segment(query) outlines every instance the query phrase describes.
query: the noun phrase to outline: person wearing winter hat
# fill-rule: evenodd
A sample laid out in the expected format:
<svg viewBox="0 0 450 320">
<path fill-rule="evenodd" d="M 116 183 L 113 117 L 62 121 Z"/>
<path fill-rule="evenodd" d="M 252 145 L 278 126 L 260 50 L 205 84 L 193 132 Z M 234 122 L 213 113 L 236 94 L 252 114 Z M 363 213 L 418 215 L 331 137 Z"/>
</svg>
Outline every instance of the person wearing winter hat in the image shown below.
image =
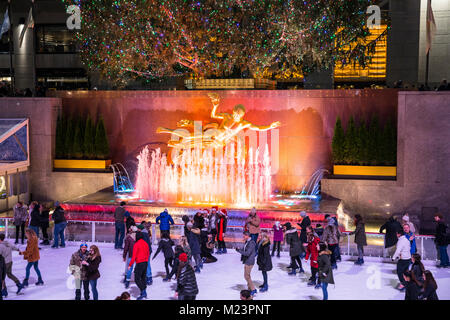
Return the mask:
<svg viewBox="0 0 450 320">
<path fill-rule="evenodd" d="M 283 228 L 280 223 L 280 221 L 276 221 L 272 228 L 273 228 L 273 245 L 271 255 L 273 258 L 275 251 L 276 247 L 277 249 L 277 256 L 279 259 L 280 255 L 280 251 L 281 243 L 283 240 Z"/>
<path fill-rule="evenodd" d="M 288 222 L 284 225 L 286 232 L 285 230 L 285 235 L 286 243 L 290 246 L 289 252 L 291 260 L 291 264 L 288 268 L 293 269 L 287 274 L 292 275 L 296 275 L 296 271 L 298 268 L 300 273 L 304 273 L 302 266 L 301 259 L 300 257 L 303 251 L 303 247 L 298 235 L 297 229 L 292 226 L 290 222 Z"/>
<path fill-rule="evenodd" d="M 410 220 L 409 214 L 407 213 L 404 214 L 402 218 L 402 226 L 405 226 L 403 225 L 407 224 L 409 225 L 410 233 L 411 231 L 414 235 L 416 232 L 416 230 L 414 225 Z"/>
<path fill-rule="evenodd" d="M 188 258 L 186 253 L 181 253 L 179 256 L 179 265 L 177 273 L 177 284 L 175 296 L 178 296 L 178 300 L 195 300 L 197 295 L 199 291 L 194 270 L 191 265 L 187 262 Z"/>
<path fill-rule="evenodd" d="M 217 220 L 216 226 L 217 234 L 218 249 L 216 253 L 219 254 L 225 254 L 228 252 L 227 251 L 224 238 L 224 234 L 226 233 L 227 227 L 227 211 L 223 208 L 219 213 Z"/>
<path fill-rule="evenodd" d="M 244 277 L 247 282 L 248 290 L 250 290 L 252 295 L 256 294 L 257 291 L 251 278 L 251 272 L 253 267 L 255 263 L 256 249 L 256 245 L 255 241 L 251 237 L 250 231 L 244 231 L 243 235 L 244 241 L 244 245 L 243 249 L 236 248 L 236 251 L 241 254 L 241 260 L 244 265 Z"/>
<path fill-rule="evenodd" d="M 133 270 L 134 264 L 133 264 L 131 268 L 127 268 L 131 260 L 133 252 L 133 248 L 136 241 L 136 233 L 139 229 L 135 226 L 131 226 L 128 231 L 125 241 L 123 253 L 123 260 L 125 263 L 125 278 L 124 280 L 125 288 L 128 288 L 131 280 L 131 274 Z"/>
<path fill-rule="evenodd" d="M 82 282 L 86 281 L 86 270 L 82 266 L 82 261 L 86 261 L 89 253 L 87 250 L 88 246 L 86 243 L 82 243 L 79 248 L 79 250 L 73 253 L 70 260 L 69 269 L 74 277 L 75 279 L 75 285 L 76 289 L 75 294 L 75 300 L 81 300 L 81 286 Z M 84 294 L 85 300 L 89 299 L 89 286 L 87 292 L 85 289 Z"/>
</svg>

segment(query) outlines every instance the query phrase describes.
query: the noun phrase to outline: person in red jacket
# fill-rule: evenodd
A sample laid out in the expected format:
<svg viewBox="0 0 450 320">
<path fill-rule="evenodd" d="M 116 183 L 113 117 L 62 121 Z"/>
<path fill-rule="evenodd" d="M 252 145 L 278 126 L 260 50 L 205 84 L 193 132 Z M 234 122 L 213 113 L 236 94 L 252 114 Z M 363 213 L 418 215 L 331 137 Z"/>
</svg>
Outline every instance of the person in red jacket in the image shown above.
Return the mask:
<svg viewBox="0 0 450 320">
<path fill-rule="evenodd" d="M 225 254 L 228 252 L 227 251 L 224 238 L 224 234 L 226 233 L 227 227 L 227 210 L 223 209 L 217 213 L 219 213 L 217 220 L 216 230 L 217 234 L 218 249 L 216 253 L 219 254 Z"/>
<path fill-rule="evenodd" d="M 310 260 L 311 272 L 311 276 L 307 285 L 310 286 L 315 286 L 316 289 L 320 288 L 320 280 L 319 278 L 316 285 L 316 276 L 318 273 L 318 250 L 317 246 L 320 241 L 320 239 L 313 231 L 312 227 L 310 225 L 307 229 L 307 250 L 305 260 Z"/>
<path fill-rule="evenodd" d="M 134 244 L 132 257 L 129 264 L 128 268 L 130 269 L 136 262 L 135 269 L 135 281 L 138 287 L 141 291 L 140 295 L 136 300 L 141 300 L 147 298 L 146 287 L 147 286 L 146 281 L 147 280 L 146 276 L 147 266 L 150 254 L 149 247 L 147 243 L 143 238 L 142 232 L 138 232 L 136 235 L 136 243 Z"/>
</svg>

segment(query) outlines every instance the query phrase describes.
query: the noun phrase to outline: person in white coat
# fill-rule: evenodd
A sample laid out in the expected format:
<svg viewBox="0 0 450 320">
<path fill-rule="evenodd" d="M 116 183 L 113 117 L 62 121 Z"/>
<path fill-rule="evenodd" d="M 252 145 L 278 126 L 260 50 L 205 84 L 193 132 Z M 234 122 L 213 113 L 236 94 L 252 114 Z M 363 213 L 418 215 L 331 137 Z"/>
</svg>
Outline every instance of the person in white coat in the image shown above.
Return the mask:
<svg viewBox="0 0 450 320">
<path fill-rule="evenodd" d="M 397 288 L 401 291 L 405 291 L 406 282 L 402 274 L 408 269 L 411 262 L 411 246 L 410 242 L 403 233 L 403 231 L 397 231 L 397 235 L 398 239 L 396 250 L 392 258 L 393 262 L 394 260 L 399 259 L 397 263 L 397 273 L 400 283 Z"/>
</svg>

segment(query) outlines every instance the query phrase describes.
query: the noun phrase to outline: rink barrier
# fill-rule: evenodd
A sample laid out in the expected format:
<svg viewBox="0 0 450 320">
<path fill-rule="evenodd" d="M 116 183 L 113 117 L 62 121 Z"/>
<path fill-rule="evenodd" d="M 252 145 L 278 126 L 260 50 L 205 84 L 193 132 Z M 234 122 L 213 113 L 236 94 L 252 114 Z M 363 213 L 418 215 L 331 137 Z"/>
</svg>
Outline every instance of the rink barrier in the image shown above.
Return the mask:
<svg viewBox="0 0 450 320">
<path fill-rule="evenodd" d="M 90 221 L 69 219 L 65 232 L 65 241 L 82 242 L 80 241 L 110 243 L 114 242 L 115 228 L 115 222 L 111 221 Z M 376 257 L 387 258 L 394 252 L 389 252 L 384 249 L 384 234 L 370 232 L 366 232 L 367 241 L 368 245 L 364 247 L 364 255 L 367 257 Z M 417 252 L 421 255 L 423 260 L 437 260 L 437 251 L 434 242 L 434 236 L 430 235 L 416 235 Z M 340 237 L 340 249 L 342 255 L 351 256 L 358 256 L 356 244 L 354 242 L 354 235 L 349 235 L 350 231 L 344 231 L 342 237 Z M 241 226 L 228 226 L 225 241 L 228 248 L 232 248 L 243 242 L 242 233 L 244 228 Z M 0 231 L 5 233 L 6 238 L 15 239 L 15 227 L 12 222 L 12 217 L 0 218 Z M 184 224 L 175 224 L 171 226 L 171 237 L 178 240 L 184 233 Z M 157 241 L 160 237 L 160 232 L 156 224 L 152 224 L 151 229 L 151 235 L 152 243 L 156 245 Z M 51 221 L 48 232 L 50 241 L 53 239 L 53 221 Z M 260 228 L 269 233 L 272 239 L 273 233 L 272 228 Z M 288 251 L 289 247 L 283 242 L 281 247 L 283 251 Z M 40 231 L 40 239 L 43 235 Z"/>
</svg>

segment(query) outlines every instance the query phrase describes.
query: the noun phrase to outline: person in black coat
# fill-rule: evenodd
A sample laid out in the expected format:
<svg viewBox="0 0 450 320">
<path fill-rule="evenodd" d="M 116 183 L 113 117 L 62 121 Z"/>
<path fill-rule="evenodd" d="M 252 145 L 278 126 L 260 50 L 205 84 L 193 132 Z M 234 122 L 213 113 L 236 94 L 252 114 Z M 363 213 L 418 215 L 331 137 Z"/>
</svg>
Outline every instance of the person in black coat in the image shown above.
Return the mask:
<svg viewBox="0 0 450 320">
<path fill-rule="evenodd" d="M 58 247 L 60 243 L 61 247 L 65 247 L 65 242 L 64 231 L 67 225 L 67 221 L 65 217 L 65 211 L 60 205 L 58 201 L 56 201 L 55 204 L 56 207 L 52 215 L 52 218 L 54 222 L 54 231 L 53 243 L 52 248 L 58 248 Z"/>
<path fill-rule="evenodd" d="M 199 291 L 194 270 L 191 265 L 187 261 L 187 257 L 186 253 L 181 253 L 179 257 L 180 263 L 177 274 L 177 282 L 176 295 L 178 296 L 178 300 L 195 300 L 197 295 Z"/>
<path fill-rule="evenodd" d="M 173 268 L 173 263 L 174 253 L 172 247 L 173 245 L 174 247 L 174 242 L 170 239 L 170 235 L 166 233 L 162 233 L 162 238 L 159 243 L 158 248 L 153 257 L 152 259 L 153 261 L 160 251 L 163 251 L 164 257 L 164 261 L 166 272 L 166 278 L 163 279 L 163 281 L 168 281 L 169 279 L 170 272 L 169 270 L 169 266 Z"/>
<path fill-rule="evenodd" d="M 437 267 L 449 267 L 450 265 L 448 254 L 447 252 L 448 240 L 447 236 L 446 231 L 448 227 L 447 226 L 443 220 L 443 216 L 440 213 L 436 214 L 434 218 L 437 223 L 435 237 L 435 242 L 438 249 L 438 255 L 440 258 L 440 263 Z"/>
<path fill-rule="evenodd" d="M 41 227 L 41 225 L 40 204 L 36 202 L 32 202 L 30 206 L 32 208 L 31 210 L 30 217 L 29 228 L 35 231 L 37 237 L 39 238 L 39 231 Z"/>
<path fill-rule="evenodd" d="M 200 236 L 200 230 L 197 228 L 193 228 L 193 225 L 188 216 L 184 215 L 182 219 L 185 224 L 184 231 L 184 233 L 188 241 L 191 251 L 192 257 L 194 258 L 196 266 L 195 267 L 195 272 L 200 272 L 200 267 L 202 263 L 201 261 Z M 196 233 L 198 230 L 198 234 Z"/>
<path fill-rule="evenodd" d="M 415 253 L 417 254 L 412 254 L 411 259 L 412 263 L 411 268 L 411 274 L 414 281 L 418 284 L 420 288 L 422 288 L 424 281 L 424 273 L 425 269 L 421 261 L 421 257 L 420 254 Z"/>
<path fill-rule="evenodd" d="M 405 300 L 418 300 L 420 289 L 418 284 L 413 278 L 410 271 L 405 271 L 403 274 L 404 279 L 406 283 L 405 298 Z"/>
<path fill-rule="evenodd" d="M 44 245 L 49 245 L 49 237 L 47 231 L 47 230 L 49 227 L 49 210 L 42 204 L 41 204 L 39 209 L 40 213 L 40 225 L 42 232 L 44 240 L 40 243 Z"/>
<path fill-rule="evenodd" d="M 3 295 L 7 296 L 7 294 L 5 282 L 6 276 L 6 266 L 4 258 L 1 254 L 0 257 L 0 287 L 1 289 L 0 300 L 3 300 Z"/>
<path fill-rule="evenodd" d="M 264 292 L 268 290 L 268 279 L 267 272 L 272 270 L 272 260 L 270 252 L 270 241 L 269 237 L 265 231 L 260 234 L 260 240 L 258 244 L 258 250 L 257 261 L 256 261 L 260 271 L 262 271 L 264 281 L 260 288 L 260 292 Z"/>
<path fill-rule="evenodd" d="M 387 252 L 392 250 L 392 249 L 396 244 L 398 240 L 397 236 L 397 232 L 399 232 L 403 230 L 401 225 L 400 222 L 398 222 L 394 216 L 391 216 L 380 228 L 379 233 L 383 233 L 384 230 L 386 230 L 385 239 L 385 256 Z"/>
<path fill-rule="evenodd" d="M 423 286 L 423 292 L 419 297 L 420 300 L 439 300 L 436 291 L 438 287 L 434 278 L 432 274 L 429 270 L 425 270 L 424 274 L 425 280 Z"/>
<path fill-rule="evenodd" d="M 301 259 L 300 257 L 303 252 L 303 247 L 298 235 L 297 229 L 291 225 L 288 221 L 284 226 L 286 230 L 285 235 L 286 244 L 290 246 L 289 252 L 291 259 L 291 265 L 287 268 L 292 268 L 292 271 L 287 274 L 291 275 L 295 275 L 298 268 L 300 273 L 303 273 L 304 271 L 302 267 Z"/>
<path fill-rule="evenodd" d="M 302 258 L 306 255 L 306 247 L 308 243 L 307 237 L 307 233 L 306 228 L 309 226 L 311 226 L 311 221 L 309 217 L 306 213 L 305 211 L 301 211 L 299 215 L 303 218 L 302 219 L 301 223 L 296 223 L 301 227 L 300 236 L 300 240 L 302 244 L 304 247 L 304 249 L 301 255 L 301 259 Z"/>
<path fill-rule="evenodd" d="M 85 270 L 85 274 L 86 280 L 83 280 L 83 284 L 85 292 L 87 292 L 87 298 L 86 294 L 84 299 L 89 300 L 89 286 L 91 287 L 93 295 L 93 300 L 98 300 L 97 281 L 100 277 L 99 268 L 101 261 L 101 256 L 98 247 L 93 244 L 90 248 L 88 256 L 86 260 L 81 262 L 82 266 Z"/>
</svg>

